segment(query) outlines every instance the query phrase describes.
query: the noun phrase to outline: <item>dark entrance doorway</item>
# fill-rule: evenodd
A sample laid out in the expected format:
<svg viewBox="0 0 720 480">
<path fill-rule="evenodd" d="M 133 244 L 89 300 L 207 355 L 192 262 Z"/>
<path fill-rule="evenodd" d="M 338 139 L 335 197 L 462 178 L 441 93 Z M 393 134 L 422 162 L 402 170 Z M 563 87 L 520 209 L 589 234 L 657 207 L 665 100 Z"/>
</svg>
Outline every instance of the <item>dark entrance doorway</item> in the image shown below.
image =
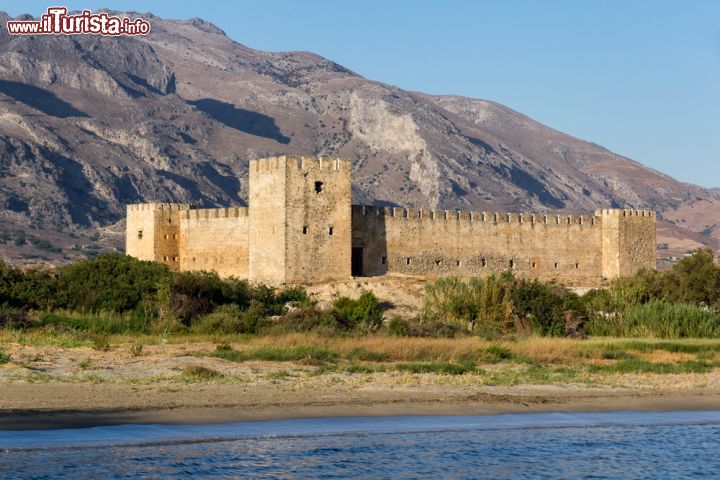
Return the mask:
<svg viewBox="0 0 720 480">
<path fill-rule="evenodd" d="M 363 247 L 352 247 L 351 270 L 352 276 L 363 276 Z"/>
</svg>

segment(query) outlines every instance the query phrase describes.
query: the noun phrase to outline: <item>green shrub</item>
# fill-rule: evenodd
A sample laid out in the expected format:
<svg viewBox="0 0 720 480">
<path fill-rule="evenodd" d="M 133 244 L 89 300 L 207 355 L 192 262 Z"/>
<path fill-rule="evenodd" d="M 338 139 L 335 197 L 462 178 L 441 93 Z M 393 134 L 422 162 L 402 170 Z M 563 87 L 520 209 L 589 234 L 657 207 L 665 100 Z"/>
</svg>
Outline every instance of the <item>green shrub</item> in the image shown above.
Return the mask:
<svg viewBox="0 0 720 480">
<path fill-rule="evenodd" d="M 557 285 L 536 280 L 527 280 L 523 279 L 515 281 L 510 290 L 510 296 L 514 313 L 524 321 L 517 325 L 529 324 L 534 331 L 541 335 L 560 336 L 565 334 L 573 314 L 584 311 L 581 300 L 577 294 Z M 578 323 L 582 323 L 582 320 L 578 319 Z"/>
<path fill-rule="evenodd" d="M 321 310 L 313 306 L 309 306 L 293 311 L 282 316 L 273 323 L 269 323 L 268 326 L 262 329 L 262 333 L 312 332 L 316 332 L 325 335 L 336 335 L 336 334 L 349 331 L 348 325 L 338 321 L 338 318 L 332 312 L 325 310 Z"/>
<path fill-rule="evenodd" d="M 244 333 L 247 329 L 243 317 L 243 313 L 237 304 L 220 305 L 210 313 L 199 318 L 191 323 L 191 331 L 198 333 L 206 334 L 225 333 L 223 334 Z"/>
<path fill-rule="evenodd" d="M 510 295 L 514 279 L 510 272 L 499 275 L 494 274 L 481 278 L 474 278 L 467 282 L 454 277 L 442 278 L 426 287 L 422 312 L 424 321 L 443 322 L 478 334 L 490 338 L 504 334 L 515 329 L 517 317 L 513 314 L 512 303 Z"/>
<path fill-rule="evenodd" d="M 402 318 L 398 316 L 395 316 L 389 320 L 386 327 L 387 329 L 387 333 L 392 336 L 405 337 L 410 335 L 410 327 L 407 321 Z"/>
<path fill-rule="evenodd" d="M 333 305 L 333 309 L 339 320 L 350 327 L 357 327 L 369 331 L 377 330 L 382 325 L 383 317 L 383 313 L 380 308 L 378 299 L 371 291 L 364 291 L 356 301 L 347 297 L 342 297 L 336 300 Z"/>
<path fill-rule="evenodd" d="M 0 348 L 0 365 L 3 365 L 9 363 L 11 359 L 11 354 L 10 354 L 4 350 L 5 349 Z"/>
<path fill-rule="evenodd" d="M 57 295 L 58 307 L 86 311 L 101 311 L 126 312 L 141 308 L 145 299 L 156 295 L 160 283 L 169 279 L 172 275 L 166 266 L 158 263 L 142 261 L 120 254 L 103 254 L 92 260 L 81 261 L 62 268 L 57 283 Z"/>
</svg>

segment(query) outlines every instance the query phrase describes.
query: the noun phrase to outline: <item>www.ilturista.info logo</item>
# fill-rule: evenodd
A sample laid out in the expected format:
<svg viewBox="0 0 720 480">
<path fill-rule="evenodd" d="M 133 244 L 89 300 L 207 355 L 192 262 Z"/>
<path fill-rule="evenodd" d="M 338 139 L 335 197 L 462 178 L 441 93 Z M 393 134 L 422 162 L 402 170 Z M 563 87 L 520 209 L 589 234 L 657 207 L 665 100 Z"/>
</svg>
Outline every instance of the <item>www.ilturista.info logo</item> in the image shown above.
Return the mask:
<svg viewBox="0 0 720 480">
<path fill-rule="evenodd" d="M 69 15 L 66 7 L 49 7 L 46 13 L 41 16 L 40 20 L 15 20 L 7 22 L 7 30 L 10 35 L 18 35 L 59 34 L 65 35 L 88 34 L 110 36 L 133 35 L 147 35 L 150 31 L 150 23 L 142 18 L 131 19 L 127 17 L 117 17 L 104 12 L 98 13 L 93 13 L 89 10 L 83 10 L 81 14 Z"/>
</svg>

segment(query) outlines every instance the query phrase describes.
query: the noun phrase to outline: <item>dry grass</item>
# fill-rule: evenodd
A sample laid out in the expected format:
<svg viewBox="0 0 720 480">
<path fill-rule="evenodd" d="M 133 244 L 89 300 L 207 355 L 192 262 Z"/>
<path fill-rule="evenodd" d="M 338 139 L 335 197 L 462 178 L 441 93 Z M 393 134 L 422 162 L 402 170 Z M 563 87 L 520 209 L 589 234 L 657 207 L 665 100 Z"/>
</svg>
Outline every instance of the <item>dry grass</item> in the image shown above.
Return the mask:
<svg viewBox="0 0 720 480">
<path fill-rule="evenodd" d="M 238 349 L 271 346 L 277 347 L 282 346 L 294 347 L 304 345 L 310 345 L 320 347 L 336 353 L 339 357 L 346 358 L 357 356 L 358 352 L 367 352 L 377 355 L 377 358 L 386 361 L 413 361 L 426 360 L 449 361 L 460 361 L 477 355 L 479 350 L 490 346 L 489 342 L 472 337 L 453 339 L 387 337 L 383 336 L 349 337 L 326 337 L 310 334 L 289 334 L 275 337 L 257 337 L 233 346 Z"/>
<path fill-rule="evenodd" d="M 584 348 L 580 341 L 566 338 L 536 337 L 531 337 L 527 339 L 512 343 L 505 344 L 515 355 L 522 358 L 526 358 L 535 363 L 565 363 L 582 360 L 592 357 L 592 350 Z"/>
</svg>

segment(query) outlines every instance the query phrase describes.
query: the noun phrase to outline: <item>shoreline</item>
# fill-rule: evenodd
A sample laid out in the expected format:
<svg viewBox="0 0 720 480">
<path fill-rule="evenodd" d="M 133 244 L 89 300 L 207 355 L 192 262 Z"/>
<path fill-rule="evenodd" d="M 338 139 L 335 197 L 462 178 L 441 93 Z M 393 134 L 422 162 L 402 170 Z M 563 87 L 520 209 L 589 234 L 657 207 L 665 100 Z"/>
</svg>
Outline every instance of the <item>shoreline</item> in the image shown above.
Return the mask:
<svg viewBox="0 0 720 480">
<path fill-rule="evenodd" d="M 37 385 L 14 384 L 0 386 L 0 430 L 47 430 L 135 424 L 205 424 L 307 418 L 395 416 L 421 416 L 494 415 L 514 413 L 548 413 L 552 412 L 585 413 L 620 411 L 697 411 L 720 410 L 720 391 L 712 390 L 673 391 L 581 388 L 567 385 L 545 386 L 486 387 L 470 389 L 447 386 L 442 389 L 415 389 L 414 393 L 399 389 L 382 389 L 361 392 L 343 389 L 300 391 L 279 387 L 257 389 L 251 396 L 236 387 L 234 392 L 220 385 L 203 390 L 200 395 L 193 396 L 192 387 L 175 392 L 171 401 L 153 404 L 155 397 L 147 390 L 116 388 L 122 386 L 63 384 L 52 385 L 46 395 L 55 397 L 56 402 L 47 397 L 45 404 L 32 402 L 38 398 Z M 68 396 L 104 396 L 108 401 L 103 406 L 89 407 L 80 402 L 68 402 Z M 7 408 L 7 395 L 18 395 L 27 399 L 21 406 Z M 146 402 L 132 402 L 131 396 L 145 398 Z M 228 401 L 228 395 L 236 399 Z"/>
</svg>

